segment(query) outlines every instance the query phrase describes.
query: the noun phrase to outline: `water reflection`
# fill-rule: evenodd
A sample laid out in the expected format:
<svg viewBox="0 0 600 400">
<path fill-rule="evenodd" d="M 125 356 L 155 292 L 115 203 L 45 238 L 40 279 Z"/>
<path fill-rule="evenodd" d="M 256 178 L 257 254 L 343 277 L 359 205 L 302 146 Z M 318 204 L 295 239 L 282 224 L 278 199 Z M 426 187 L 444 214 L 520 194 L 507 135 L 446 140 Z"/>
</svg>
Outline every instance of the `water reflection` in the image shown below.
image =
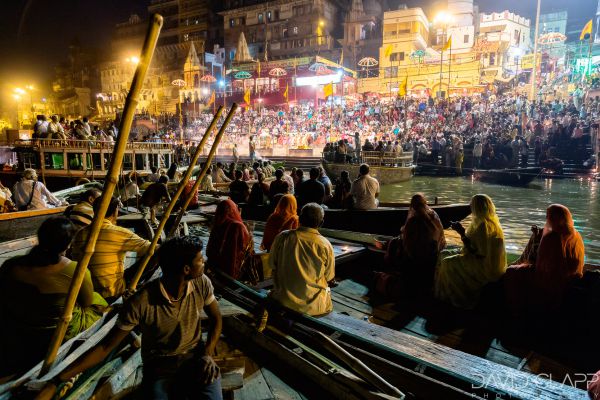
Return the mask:
<svg viewBox="0 0 600 400">
<path fill-rule="evenodd" d="M 526 188 L 510 187 L 489 184 L 466 178 L 452 177 L 445 178 L 415 177 L 410 181 L 398 184 L 382 186 L 381 193 L 381 201 L 408 201 L 414 193 L 423 192 L 431 202 L 436 195 L 440 202 L 468 202 L 474 194 L 485 193 L 493 199 L 504 230 L 507 248 L 511 252 L 521 251 L 529 238 L 531 225 L 544 226 L 546 208 L 553 203 L 559 203 L 568 207 L 572 212 L 576 227 L 583 237 L 586 249 L 586 261 L 592 263 L 600 263 L 600 206 L 596 203 L 599 187 L 597 181 L 591 179 L 565 180 L 548 179 L 535 181 Z"/>
</svg>

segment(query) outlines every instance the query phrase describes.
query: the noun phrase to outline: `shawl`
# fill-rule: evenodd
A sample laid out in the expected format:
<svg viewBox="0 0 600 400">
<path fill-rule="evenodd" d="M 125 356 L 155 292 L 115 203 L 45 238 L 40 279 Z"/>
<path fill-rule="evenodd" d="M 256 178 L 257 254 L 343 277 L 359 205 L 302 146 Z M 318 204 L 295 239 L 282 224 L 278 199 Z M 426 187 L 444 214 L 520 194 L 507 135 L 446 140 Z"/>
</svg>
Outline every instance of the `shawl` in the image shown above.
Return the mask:
<svg viewBox="0 0 600 400">
<path fill-rule="evenodd" d="M 269 217 L 266 222 L 262 244 L 262 246 L 265 250 L 269 251 L 275 238 L 281 231 L 285 230 L 296 229 L 300 223 L 297 214 L 297 202 L 295 197 L 289 193 L 281 197 L 273 213 Z"/>
</svg>

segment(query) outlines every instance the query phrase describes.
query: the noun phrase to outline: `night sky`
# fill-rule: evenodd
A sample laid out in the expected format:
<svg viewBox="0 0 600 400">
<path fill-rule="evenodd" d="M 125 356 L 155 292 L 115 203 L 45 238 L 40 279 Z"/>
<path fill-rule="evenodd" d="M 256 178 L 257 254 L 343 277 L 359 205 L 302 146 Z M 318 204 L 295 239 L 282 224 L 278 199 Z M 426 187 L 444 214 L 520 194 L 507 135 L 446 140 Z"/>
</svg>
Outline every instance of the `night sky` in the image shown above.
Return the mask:
<svg viewBox="0 0 600 400">
<path fill-rule="evenodd" d="M 69 43 L 76 38 L 82 45 L 101 50 L 108 47 L 112 29 L 116 23 L 126 21 L 132 12 L 144 16 L 148 0 L 3 0 L 0 16 L 0 81 L 4 87 L 0 89 L 6 91 L 7 86 L 21 85 L 30 82 L 40 86 L 48 82 L 52 75 L 52 66 L 63 60 Z M 568 7 L 569 23 L 583 26 L 587 20 L 595 15 L 598 0 L 542 0 L 542 13 Z M 536 0 L 476 0 L 482 12 L 500 11 L 508 9 L 534 20 Z M 433 13 L 446 3 L 442 0 L 391 0 L 390 4 L 406 3 L 410 6 L 423 6 L 428 13 Z"/>
</svg>

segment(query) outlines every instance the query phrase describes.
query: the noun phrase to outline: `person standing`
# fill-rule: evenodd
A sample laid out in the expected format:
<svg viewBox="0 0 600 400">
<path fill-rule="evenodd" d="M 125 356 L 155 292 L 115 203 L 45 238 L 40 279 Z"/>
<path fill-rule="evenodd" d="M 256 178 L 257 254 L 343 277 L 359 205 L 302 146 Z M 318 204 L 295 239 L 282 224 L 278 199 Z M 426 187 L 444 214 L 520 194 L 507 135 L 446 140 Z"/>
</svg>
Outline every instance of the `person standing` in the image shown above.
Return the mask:
<svg viewBox="0 0 600 400">
<path fill-rule="evenodd" d="M 248 144 L 249 146 L 249 156 L 252 164 L 253 163 L 254 163 L 256 156 L 256 145 L 254 141 L 254 136 L 250 136 Z"/>
<path fill-rule="evenodd" d="M 236 142 L 235 144 L 234 142 L 232 152 L 235 165 L 239 163 L 239 154 L 237 146 Z"/>
<path fill-rule="evenodd" d="M 142 397 L 149 399 L 179 399 L 198 398 L 212 400 L 222 400 L 222 393 L 219 367 L 212 358 L 222 330 L 222 319 L 211 281 L 204 273 L 204 258 L 202 254 L 203 241 L 193 236 L 171 238 L 158 251 L 162 277 L 153 281 L 125 301 L 115 325 L 102 342 L 90 349 L 77 361 L 61 372 L 46 385 L 37 398 L 46 400 L 52 398 L 57 390 L 57 385 L 96 365 L 106 358 L 137 326 L 141 330 L 143 338 L 141 351 L 143 364 Z M 208 317 L 209 325 L 207 341 L 203 343 L 201 325 L 202 309 Z"/>
<path fill-rule="evenodd" d="M 158 205 L 159 205 L 163 198 L 170 202 L 171 199 L 168 191 L 167 184 L 169 179 L 167 175 L 161 175 L 158 182 L 151 184 L 144 192 L 141 197 L 140 204 L 150 210 L 150 221 L 155 224 L 158 224 L 158 220 L 156 218 L 156 209 Z"/>
<path fill-rule="evenodd" d="M 375 209 L 378 205 L 377 197 L 379 196 L 380 189 L 379 182 L 374 178 L 369 175 L 369 164 L 362 164 L 359 168 L 359 172 L 360 176 L 352 182 L 351 192 L 353 199 L 353 205 L 355 209 L 364 210 Z"/>
<path fill-rule="evenodd" d="M 477 141 L 474 146 L 473 151 L 473 168 L 479 168 L 481 163 L 481 159 L 483 151 L 483 146 L 481 142 Z"/>
<path fill-rule="evenodd" d="M 268 295 L 286 308 L 313 316 L 328 314 L 333 310 L 330 286 L 335 285 L 335 259 L 331 243 L 319 233 L 318 228 L 322 225 L 324 217 L 324 209 L 316 203 L 309 203 L 302 208 L 299 221 L 300 225 L 299 229 L 283 231 L 276 236 L 270 251 L 269 263 L 273 271 L 273 290 Z"/>
</svg>

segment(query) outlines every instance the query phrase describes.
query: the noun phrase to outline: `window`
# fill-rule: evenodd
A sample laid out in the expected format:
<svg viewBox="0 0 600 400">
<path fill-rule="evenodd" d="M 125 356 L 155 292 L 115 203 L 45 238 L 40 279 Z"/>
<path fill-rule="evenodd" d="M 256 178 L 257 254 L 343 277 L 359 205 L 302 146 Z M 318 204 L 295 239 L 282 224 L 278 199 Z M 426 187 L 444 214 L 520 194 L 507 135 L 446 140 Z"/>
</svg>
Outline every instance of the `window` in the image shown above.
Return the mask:
<svg viewBox="0 0 600 400">
<path fill-rule="evenodd" d="M 275 10 L 274 13 L 274 20 L 279 20 L 279 10 Z"/>
<path fill-rule="evenodd" d="M 298 33 L 298 27 L 293 27 L 292 30 L 293 34 L 297 35 Z"/>
<path fill-rule="evenodd" d="M 235 25 L 235 19 L 231 18 L 229 20 L 229 25 L 230 27 L 234 27 Z"/>
<path fill-rule="evenodd" d="M 267 11 L 267 21 L 270 22 L 272 21 L 272 13 L 271 11 Z"/>
<path fill-rule="evenodd" d="M 282 28 L 282 34 L 283 38 L 287 38 L 288 36 L 288 29 L 286 28 Z"/>
<path fill-rule="evenodd" d="M 399 61 L 404 61 L 405 55 L 405 53 L 403 52 L 395 52 L 397 53 L 392 53 L 390 56 L 390 61 L 398 62 Z"/>
<path fill-rule="evenodd" d="M 189 33 L 188 35 L 187 33 L 183 35 L 183 39 L 184 41 L 188 41 L 189 39 Z"/>
<path fill-rule="evenodd" d="M 258 23 L 264 23 L 264 18 L 263 13 L 259 13 L 258 16 Z"/>
<path fill-rule="evenodd" d="M 463 43 L 467 44 L 468 42 L 469 44 L 469 39 L 470 39 L 468 34 L 467 34 L 465 35 L 464 36 Z"/>
<path fill-rule="evenodd" d="M 489 65 L 491 66 L 495 65 L 495 63 L 496 53 L 490 53 L 489 61 Z"/>
<path fill-rule="evenodd" d="M 241 17 L 240 19 L 239 17 L 239 25 L 243 25 L 241 26 L 245 25 L 245 17 Z"/>
</svg>

